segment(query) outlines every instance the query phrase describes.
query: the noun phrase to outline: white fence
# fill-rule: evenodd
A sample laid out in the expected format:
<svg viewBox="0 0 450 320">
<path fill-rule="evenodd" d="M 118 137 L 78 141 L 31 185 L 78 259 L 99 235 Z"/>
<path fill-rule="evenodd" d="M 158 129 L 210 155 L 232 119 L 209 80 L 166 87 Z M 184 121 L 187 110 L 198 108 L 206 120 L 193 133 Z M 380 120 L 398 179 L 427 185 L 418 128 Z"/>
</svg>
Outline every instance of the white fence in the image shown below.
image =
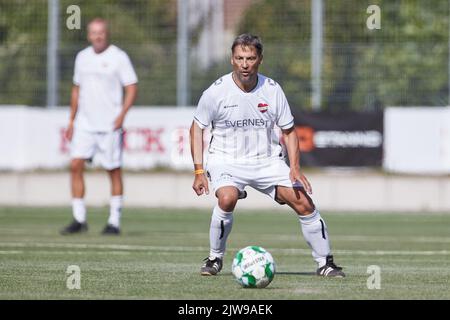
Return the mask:
<svg viewBox="0 0 450 320">
<path fill-rule="evenodd" d="M 58 169 L 67 167 L 69 160 L 69 142 L 63 137 L 69 118 L 69 108 L 61 108 L 50 109 L 22 107 L 10 107 L 0 106 L 0 144 L 2 152 L 0 159 L 0 170 Z M 135 108 L 130 111 L 124 123 L 126 130 L 124 141 L 124 150 L 123 159 L 125 169 L 147 169 L 162 166 L 178 169 L 192 168 L 192 164 L 189 146 L 189 130 L 193 117 L 193 108 L 153 107 L 151 108 Z"/>
<path fill-rule="evenodd" d="M 314 199 L 322 210 L 383 211 L 450 211 L 450 177 L 441 175 L 450 173 L 450 108 L 388 108 L 385 113 L 384 124 L 384 170 L 396 173 L 413 173 L 414 175 L 388 175 L 371 171 L 326 170 L 308 174 L 315 191 Z M 49 169 L 67 168 L 69 161 L 69 144 L 63 137 L 69 114 L 68 108 L 50 110 L 25 107 L 0 107 L 0 169 L 9 171 L 1 174 L 0 185 L 0 205 L 68 205 L 70 200 L 69 173 L 65 171 L 36 173 L 27 171 L 38 168 Z M 124 124 L 127 130 L 124 157 L 125 168 L 138 170 L 160 166 L 168 166 L 175 169 L 192 169 L 188 129 L 192 120 L 193 108 L 136 108 L 131 110 Z M 124 177 L 127 206 L 211 207 L 215 200 L 212 196 L 198 198 L 191 189 L 192 175 L 175 173 L 150 175 L 138 173 L 126 173 Z M 89 191 L 86 199 L 89 205 L 106 205 L 109 198 L 109 183 L 104 173 L 89 173 L 85 179 Z M 240 202 L 240 208 L 279 208 L 270 199 L 249 189 L 249 198 Z"/>
<path fill-rule="evenodd" d="M 391 108 L 385 109 L 384 122 L 384 155 L 383 168 L 390 172 L 422 174 L 450 174 L 450 107 L 436 108 Z M 1 149 L 0 170 L 9 170 L 20 171 L 34 169 L 53 169 L 66 168 L 69 162 L 69 142 L 63 138 L 69 115 L 68 108 L 43 109 L 18 106 L 0 106 L 0 143 Z M 177 169 L 191 169 L 192 165 L 189 144 L 189 130 L 194 110 L 190 107 L 181 108 L 173 107 L 152 107 L 150 108 L 132 108 L 127 117 L 124 125 L 126 129 L 124 152 L 124 168 L 133 170 L 148 169 L 161 166 Z"/>
<path fill-rule="evenodd" d="M 320 172 L 306 172 L 313 188 L 313 200 L 321 211 L 393 212 L 450 212 L 450 178 L 443 176 L 439 177 L 392 175 L 387 175 L 372 171 L 325 170 Z M 216 200 L 212 192 L 207 196 L 197 197 L 192 188 L 193 174 L 181 173 L 161 173 L 149 174 L 126 172 L 124 176 L 125 206 L 130 207 L 212 208 Z M 11 172 L 0 176 L 0 205 L 15 206 L 70 206 L 70 172 L 35 173 L 25 172 L 21 173 Z M 106 172 L 89 172 L 86 176 L 86 202 L 88 206 L 105 206 L 109 204 L 110 185 Z M 288 206 L 280 206 L 268 197 L 251 188 L 247 188 L 248 194 L 247 199 L 239 201 L 237 209 L 289 210 Z"/>
<path fill-rule="evenodd" d="M 450 173 L 450 108 L 446 107 L 430 107 L 404 108 L 399 107 L 395 108 L 386 108 L 384 115 L 384 157 L 383 166 L 385 170 L 392 172 L 426 174 L 430 173 L 435 174 L 446 174 Z"/>
<path fill-rule="evenodd" d="M 384 153 L 383 168 L 390 172 L 422 174 L 450 174 L 450 108 L 393 108 L 385 109 L 384 120 Z M 69 161 L 69 142 L 63 137 L 70 111 L 66 108 L 47 109 L 18 106 L 0 106 L 0 143 L 1 149 L 0 170 L 22 171 L 36 169 L 54 169 L 67 168 Z M 191 169 L 192 165 L 189 144 L 189 129 L 194 111 L 192 107 L 179 108 L 175 107 L 158 107 L 144 108 L 133 108 L 125 120 L 124 168 L 133 170 L 148 169 L 160 166 L 169 167 L 173 169 Z"/>
</svg>

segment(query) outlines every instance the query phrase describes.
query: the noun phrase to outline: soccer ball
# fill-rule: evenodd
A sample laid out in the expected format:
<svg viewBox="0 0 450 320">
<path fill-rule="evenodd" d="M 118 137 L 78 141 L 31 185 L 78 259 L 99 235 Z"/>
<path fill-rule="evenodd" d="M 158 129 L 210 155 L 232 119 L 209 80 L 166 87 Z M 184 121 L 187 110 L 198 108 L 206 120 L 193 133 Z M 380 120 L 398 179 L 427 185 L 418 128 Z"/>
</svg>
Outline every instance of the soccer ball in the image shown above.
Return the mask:
<svg viewBox="0 0 450 320">
<path fill-rule="evenodd" d="M 232 272 L 237 281 L 245 288 L 263 288 L 269 285 L 273 279 L 275 274 L 275 263 L 271 254 L 263 248 L 258 246 L 249 246 L 242 249 L 236 254 L 232 264 Z"/>
</svg>

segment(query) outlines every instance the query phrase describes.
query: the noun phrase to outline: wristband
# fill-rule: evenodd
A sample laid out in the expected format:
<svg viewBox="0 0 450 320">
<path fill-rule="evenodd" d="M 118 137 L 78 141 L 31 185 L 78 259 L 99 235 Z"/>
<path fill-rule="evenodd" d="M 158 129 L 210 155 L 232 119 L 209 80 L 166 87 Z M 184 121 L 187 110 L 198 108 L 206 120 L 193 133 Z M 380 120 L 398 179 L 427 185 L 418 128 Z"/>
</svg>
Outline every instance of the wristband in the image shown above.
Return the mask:
<svg viewBox="0 0 450 320">
<path fill-rule="evenodd" d="M 204 170 L 203 169 L 199 169 L 194 171 L 195 175 L 204 174 Z"/>
</svg>

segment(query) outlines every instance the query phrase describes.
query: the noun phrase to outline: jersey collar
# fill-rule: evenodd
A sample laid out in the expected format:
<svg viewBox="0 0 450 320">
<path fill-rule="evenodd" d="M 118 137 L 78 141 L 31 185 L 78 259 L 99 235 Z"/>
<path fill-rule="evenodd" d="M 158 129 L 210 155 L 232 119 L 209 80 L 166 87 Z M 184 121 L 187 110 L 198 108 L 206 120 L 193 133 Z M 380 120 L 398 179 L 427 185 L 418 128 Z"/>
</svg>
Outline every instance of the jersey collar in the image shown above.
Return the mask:
<svg viewBox="0 0 450 320">
<path fill-rule="evenodd" d="M 233 75 L 233 71 L 232 73 L 231 71 L 230 76 L 235 88 L 242 93 L 246 94 L 255 92 L 256 90 L 260 85 L 260 75 L 261 74 L 257 73 L 257 82 L 255 86 L 252 90 L 248 92 L 243 90 L 239 87 L 235 81 Z"/>
</svg>

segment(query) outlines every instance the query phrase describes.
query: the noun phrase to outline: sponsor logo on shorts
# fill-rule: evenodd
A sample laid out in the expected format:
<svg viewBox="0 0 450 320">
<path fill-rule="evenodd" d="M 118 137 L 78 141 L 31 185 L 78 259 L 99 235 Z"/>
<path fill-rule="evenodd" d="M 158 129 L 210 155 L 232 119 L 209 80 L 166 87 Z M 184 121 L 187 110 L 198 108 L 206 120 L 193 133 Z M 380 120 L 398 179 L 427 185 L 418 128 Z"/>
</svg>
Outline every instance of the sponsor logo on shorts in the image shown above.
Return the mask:
<svg viewBox="0 0 450 320">
<path fill-rule="evenodd" d="M 233 176 L 231 174 L 227 173 L 221 173 L 220 178 L 218 179 L 223 180 L 230 180 Z"/>
</svg>

